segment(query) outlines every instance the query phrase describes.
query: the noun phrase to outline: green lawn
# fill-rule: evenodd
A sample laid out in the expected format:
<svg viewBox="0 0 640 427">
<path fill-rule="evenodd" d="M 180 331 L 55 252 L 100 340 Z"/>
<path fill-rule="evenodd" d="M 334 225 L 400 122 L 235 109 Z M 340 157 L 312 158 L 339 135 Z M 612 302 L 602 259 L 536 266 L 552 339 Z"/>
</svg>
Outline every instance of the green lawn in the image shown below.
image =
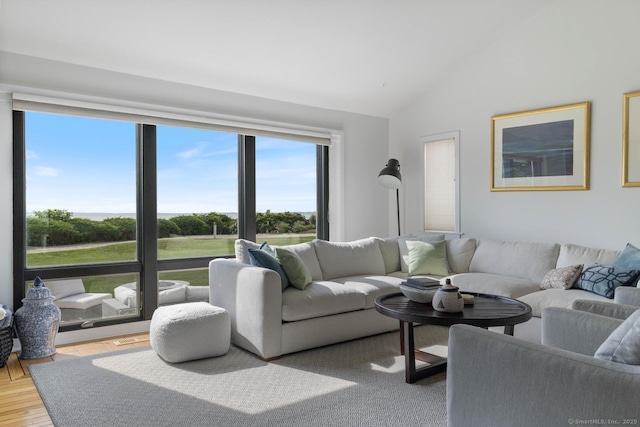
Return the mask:
<svg viewBox="0 0 640 427">
<path fill-rule="evenodd" d="M 54 247 L 47 251 L 35 251 L 27 253 L 27 267 L 33 267 L 103 263 L 123 261 L 132 261 L 136 259 L 136 242 L 122 242 L 120 243 L 91 245 L 66 249 Z M 177 237 L 158 240 L 158 259 L 165 259 L 233 255 L 235 237 L 224 238 L 200 237 Z M 137 274 L 128 274 L 113 276 L 87 277 L 82 279 L 87 292 L 112 292 L 115 287 L 128 282 L 136 281 Z M 207 269 L 160 272 L 160 279 L 171 279 L 188 281 L 191 285 L 202 286 L 208 285 L 208 273 Z M 309 234 L 298 235 L 288 234 L 286 235 L 262 235 L 257 238 L 259 242 L 268 241 L 270 245 L 280 246 L 305 242 L 312 240 L 316 236 Z"/>
</svg>

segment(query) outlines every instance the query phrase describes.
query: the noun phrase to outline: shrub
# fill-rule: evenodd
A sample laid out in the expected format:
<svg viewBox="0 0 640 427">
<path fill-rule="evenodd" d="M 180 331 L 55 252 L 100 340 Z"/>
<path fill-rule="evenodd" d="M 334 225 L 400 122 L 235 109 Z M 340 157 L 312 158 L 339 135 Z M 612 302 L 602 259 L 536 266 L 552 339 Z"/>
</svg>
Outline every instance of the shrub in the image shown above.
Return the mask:
<svg viewBox="0 0 640 427">
<path fill-rule="evenodd" d="M 209 230 L 207 234 L 213 234 L 214 223 L 217 227 L 217 234 L 224 235 L 233 235 L 237 234 L 237 220 L 227 215 L 214 212 L 206 214 L 195 214 L 195 216 L 202 220 L 206 223 L 208 230 Z"/>
<path fill-rule="evenodd" d="M 117 228 L 109 224 L 102 221 L 95 221 L 83 218 L 72 218 L 67 223 L 73 227 L 77 234 L 76 240 L 74 243 L 108 242 L 117 241 Z"/>
<path fill-rule="evenodd" d="M 135 240 L 137 227 L 136 226 L 136 220 L 133 218 L 113 217 L 115 218 L 107 218 L 102 222 L 104 222 L 116 228 L 116 236 L 117 241 L 122 241 Z"/>
<path fill-rule="evenodd" d="M 180 234 L 184 236 L 193 235 L 198 235 L 211 234 L 212 232 L 208 228 L 206 223 L 201 219 L 193 215 L 190 216 L 186 215 L 174 217 L 170 219 L 178 226 L 180 230 Z"/>
<path fill-rule="evenodd" d="M 29 217 L 27 220 L 27 237 L 28 245 L 33 246 L 42 246 L 46 235 L 45 245 L 53 246 L 60 245 L 67 245 L 77 243 L 79 239 L 79 234 L 72 224 L 63 221 Z"/>
<path fill-rule="evenodd" d="M 169 219 L 159 218 L 157 222 L 158 230 L 158 238 L 165 238 L 170 237 L 174 235 L 180 234 L 181 230 L 173 221 Z"/>
</svg>

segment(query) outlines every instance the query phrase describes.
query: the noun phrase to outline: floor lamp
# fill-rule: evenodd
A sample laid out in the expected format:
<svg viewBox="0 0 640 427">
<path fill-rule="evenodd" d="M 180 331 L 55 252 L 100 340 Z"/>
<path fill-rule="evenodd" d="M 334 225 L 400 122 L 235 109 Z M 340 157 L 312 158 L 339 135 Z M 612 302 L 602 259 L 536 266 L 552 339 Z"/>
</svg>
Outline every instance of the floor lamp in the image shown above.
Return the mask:
<svg viewBox="0 0 640 427">
<path fill-rule="evenodd" d="M 400 214 L 399 193 L 399 189 L 402 184 L 402 180 L 400 170 L 400 165 L 398 159 L 389 159 L 386 166 L 379 174 L 377 180 L 378 184 L 388 189 L 396 189 L 397 212 L 398 230 L 398 235 L 401 236 L 400 223 Z"/>
</svg>

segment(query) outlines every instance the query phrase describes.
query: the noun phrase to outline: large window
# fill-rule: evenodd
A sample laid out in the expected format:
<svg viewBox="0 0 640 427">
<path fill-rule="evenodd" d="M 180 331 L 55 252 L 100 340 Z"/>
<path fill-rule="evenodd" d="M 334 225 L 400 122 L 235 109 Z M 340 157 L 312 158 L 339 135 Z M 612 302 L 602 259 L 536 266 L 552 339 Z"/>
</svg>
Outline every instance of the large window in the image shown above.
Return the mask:
<svg viewBox="0 0 640 427">
<path fill-rule="evenodd" d="M 49 286 L 63 312 L 62 330 L 149 318 L 158 305 L 208 300 L 208 263 L 212 258 L 233 256 L 235 239 L 239 237 L 255 240 L 266 236 L 283 244 L 327 237 L 328 147 L 290 138 L 282 139 L 278 135 L 253 137 L 202 124 L 190 126 L 190 122 L 160 123 L 156 125 L 138 123 L 129 114 L 121 118 L 84 109 L 57 109 L 49 105 L 43 111 L 18 108 L 14 112 L 14 241 L 17 249 L 14 265 L 14 306 L 18 307 L 32 281 L 39 275 Z"/>
<path fill-rule="evenodd" d="M 451 133 L 436 135 L 425 138 L 424 147 L 424 230 L 456 233 L 460 233 L 459 216 L 459 183 L 458 160 L 459 132 L 451 132 Z"/>
<path fill-rule="evenodd" d="M 317 198 L 316 147 L 311 144 L 302 144 L 298 142 L 261 137 L 257 137 L 256 143 L 256 231 L 259 239 L 268 239 L 272 244 L 293 244 L 311 240 L 316 237 L 316 212 Z"/>
<path fill-rule="evenodd" d="M 29 112 L 25 116 L 25 168 L 26 184 L 25 188 L 27 255 L 27 267 L 81 264 L 136 260 L 135 236 L 136 232 L 136 142 L 135 125 L 131 123 L 79 117 Z M 117 250 L 105 250 L 104 243 Z"/>
<path fill-rule="evenodd" d="M 227 255 L 234 252 L 230 249 L 229 242 L 237 239 L 238 185 L 238 138 L 236 134 L 215 131 L 166 126 L 157 126 L 157 186 L 158 236 L 158 258 L 163 259 Z"/>
</svg>

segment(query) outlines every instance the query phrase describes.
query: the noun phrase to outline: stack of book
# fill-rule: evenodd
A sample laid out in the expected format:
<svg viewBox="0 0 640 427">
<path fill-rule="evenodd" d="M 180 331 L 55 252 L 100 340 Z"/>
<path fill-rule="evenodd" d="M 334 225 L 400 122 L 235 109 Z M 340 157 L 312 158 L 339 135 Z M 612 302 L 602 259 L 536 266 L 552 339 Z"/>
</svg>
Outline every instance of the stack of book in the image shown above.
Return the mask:
<svg viewBox="0 0 640 427">
<path fill-rule="evenodd" d="M 410 277 L 400 285 L 410 287 L 421 290 L 431 290 L 439 288 L 441 286 L 438 280 L 427 278 Z"/>
</svg>

